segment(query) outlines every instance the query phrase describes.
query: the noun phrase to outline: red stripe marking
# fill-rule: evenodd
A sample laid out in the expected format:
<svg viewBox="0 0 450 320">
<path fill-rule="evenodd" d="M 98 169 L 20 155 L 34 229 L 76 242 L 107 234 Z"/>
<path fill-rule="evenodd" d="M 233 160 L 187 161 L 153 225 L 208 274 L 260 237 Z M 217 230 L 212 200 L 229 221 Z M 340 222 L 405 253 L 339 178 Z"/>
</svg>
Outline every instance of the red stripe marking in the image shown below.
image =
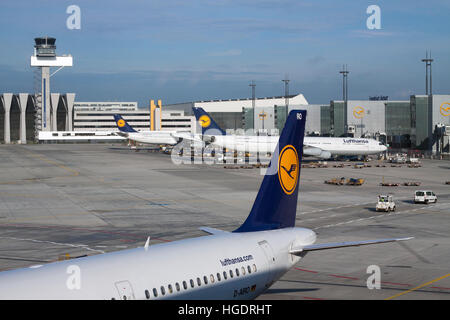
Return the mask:
<svg viewBox="0 0 450 320">
<path fill-rule="evenodd" d="M 350 277 L 338 275 L 331 274 L 328 276 L 332 276 L 334 277 L 348 279 L 355 280 L 359 280 L 359 278 Z"/>
<path fill-rule="evenodd" d="M 294 269 L 301 271 L 309 272 L 312 273 L 316 273 L 316 274 L 319 272 L 304 269 L 302 269 L 295 267 Z"/>
<path fill-rule="evenodd" d="M 444 290 L 450 290 L 450 288 L 442 287 L 433 287 L 435 286 L 431 287 L 432 288 Z"/>
</svg>

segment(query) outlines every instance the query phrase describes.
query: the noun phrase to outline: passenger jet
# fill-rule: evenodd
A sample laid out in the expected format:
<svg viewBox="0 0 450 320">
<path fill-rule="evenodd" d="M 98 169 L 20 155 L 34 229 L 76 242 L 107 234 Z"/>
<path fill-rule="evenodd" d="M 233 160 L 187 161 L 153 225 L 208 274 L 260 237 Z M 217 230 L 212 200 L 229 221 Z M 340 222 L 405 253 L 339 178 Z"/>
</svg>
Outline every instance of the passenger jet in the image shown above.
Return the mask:
<svg viewBox="0 0 450 320">
<path fill-rule="evenodd" d="M 119 130 L 118 134 L 124 137 L 137 142 L 146 144 L 165 145 L 170 145 L 172 146 L 177 144 L 184 139 L 185 139 L 199 143 L 203 143 L 200 139 L 188 131 L 138 131 L 133 128 L 121 115 L 115 113 L 114 118 L 117 126 Z"/>
<path fill-rule="evenodd" d="M 218 147 L 236 151 L 247 152 L 271 153 L 275 148 L 278 142 L 279 136 L 234 135 L 226 135 L 225 131 L 221 129 L 208 113 L 203 109 L 194 107 L 193 111 L 202 129 L 203 140 L 208 143 Z M 376 154 L 386 151 L 387 148 L 380 142 L 373 139 L 361 138 L 320 137 L 304 137 L 303 151 L 305 156 L 315 156 L 324 159 L 328 159 L 334 156 L 338 156 L 342 155 L 349 156 L 354 156 Z"/>
<path fill-rule="evenodd" d="M 8 271 L 0 272 L 0 299 L 142 299 L 146 300 L 165 299 L 253 299 L 265 291 L 308 253 L 314 251 L 384 243 L 410 239 L 406 238 L 395 238 L 335 243 L 316 244 L 316 234 L 311 230 L 295 226 L 298 194 L 306 115 L 305 110 L 293 110 L 289 114 L 277 146 L 279 152 L 274 152 L 269 166 L 277 170 L 268 170 L 264 178 L 250 213 L 242 225 L 232 232 L 205 227 L 200 229 L 211 235 L 149 246 L 149 240 L 141 247 Z"/>
</svg>

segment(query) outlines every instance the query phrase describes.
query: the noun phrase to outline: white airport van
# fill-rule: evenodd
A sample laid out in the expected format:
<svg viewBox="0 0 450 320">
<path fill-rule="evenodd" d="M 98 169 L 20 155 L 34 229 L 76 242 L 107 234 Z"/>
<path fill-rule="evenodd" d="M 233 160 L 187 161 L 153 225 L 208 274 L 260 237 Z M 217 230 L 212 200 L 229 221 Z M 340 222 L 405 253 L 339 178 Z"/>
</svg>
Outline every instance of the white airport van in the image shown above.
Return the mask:
<svg viewBox="0 0 450 320">
<path fill-rule="evenodd" d="M 433 202 L 433 203 L 437 202 L 437 197 L 434 193 L 433 191 L 427 190 L 417 190 L 416 192 L 415 190 L 415 195 L 414 202 L 417 203 L 423 203 L 428 204 L 429 202 Z"/>
</svg>

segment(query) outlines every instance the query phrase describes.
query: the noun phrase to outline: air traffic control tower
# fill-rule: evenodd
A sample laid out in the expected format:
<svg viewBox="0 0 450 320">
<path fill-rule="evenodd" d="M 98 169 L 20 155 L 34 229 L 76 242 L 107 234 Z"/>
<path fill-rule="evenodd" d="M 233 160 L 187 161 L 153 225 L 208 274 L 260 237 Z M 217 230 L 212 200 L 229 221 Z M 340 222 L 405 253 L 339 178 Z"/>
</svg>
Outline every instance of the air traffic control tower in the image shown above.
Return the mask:
<svg viewBox="0 0 450 320">
<path fill-rule="evenodd" d="M 57 105 L 52 107 L 50 89 L 50 78 L 58 71 L 65 67 L 71 67 L 73 64 L 73 59 L 71 55 L 56 56 L 56 39 L 51 37 L 41 37 L 39 38 L 35 38 L 34 54 L 31 58 L 31 67 L 38 67 L 41 71 L 41 80 L 40 93 L 36 91 L 35 100 L 35 108 L 36 112 L 35 123 L 35 136 L 37 140 L 39 130 L 40 131 L 52 131 L 56 124 L 52 125 L 52 122 L 56 122 L 56 115 Z M 56 67 L 59 68 L 50 75 L 50 67 Z M 54 115 L 54 119 L 50 120 L 53 113 Z"/>
</svg>

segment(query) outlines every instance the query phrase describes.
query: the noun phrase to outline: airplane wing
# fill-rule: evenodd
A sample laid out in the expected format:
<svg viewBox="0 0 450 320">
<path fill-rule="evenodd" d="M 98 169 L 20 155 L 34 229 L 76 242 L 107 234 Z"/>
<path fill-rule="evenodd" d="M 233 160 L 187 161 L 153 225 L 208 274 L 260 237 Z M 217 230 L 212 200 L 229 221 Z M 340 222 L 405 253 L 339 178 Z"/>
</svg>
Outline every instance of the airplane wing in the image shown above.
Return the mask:
<svg viewBox="0 0 450 320">
<path fill-rule="evenodd" d="M 209 234 L 215 235 L 216 234 L 221 234 L 228 233 L 230 232 L 214 228 L 206 227 L 200 227 L 199 229 Z"/>
<path fill-rule="evenodd" d="M 295 255 L 299 255 L 304 252 L 332 249 L 347 247 L 352 247 L 357 246 L 377 244 L 384 243 L 409 240 L 414 238 L 412 237 L 405 238 L 392 238 L 372 240 L 359 241 L 341 242 L 330 243 L 320 244 L 315 244 L 306 246 L 299 248 L 293 248 L 290 253 Z"/>
<path fill-rule="evenodd" d="M 170 134 L 174 137 L 174 138 L 186 140 L 197 142 L 198 142 L 202 143 L 203 141 L 196 135 L 194 135 L 189 132 L 178 132 Z"/>
</svg>

